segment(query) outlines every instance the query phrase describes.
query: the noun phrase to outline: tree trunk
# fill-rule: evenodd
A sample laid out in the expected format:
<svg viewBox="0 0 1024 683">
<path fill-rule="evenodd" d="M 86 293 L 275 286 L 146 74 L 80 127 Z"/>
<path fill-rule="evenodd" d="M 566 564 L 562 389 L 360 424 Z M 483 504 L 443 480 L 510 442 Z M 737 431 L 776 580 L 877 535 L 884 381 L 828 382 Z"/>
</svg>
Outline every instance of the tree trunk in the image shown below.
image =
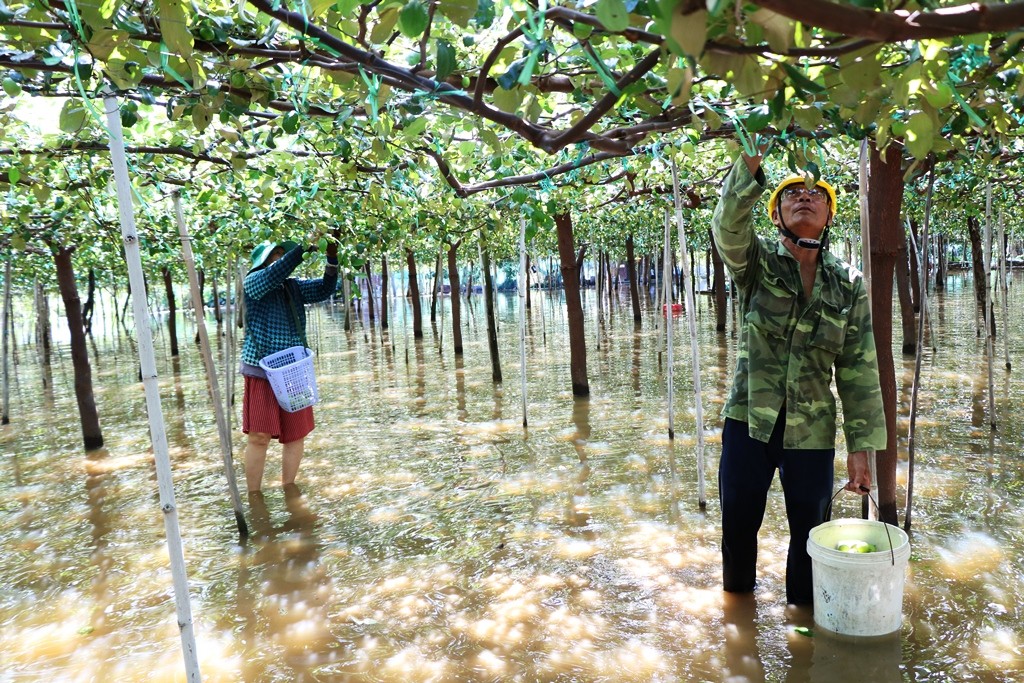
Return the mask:
<svg viewBox="0 0 1024 683">
<path fill-rule="evenodd" d="M 634 239 L 632 234 L 628 234 L 626 239 L 627 269 L 627 276 L 630 282 L 630 293 L 633 315 L 635 326 L 639 325 L 642 321 L 636 263 Z"/>
<path fill-rule="evenodd" d="M 451 289 L 452 329 L 453 348 L 455 356 L 461 356 L 463 352 L 463 343 L 461 327 L 461 312 L 460 279 L 457 262 L 457 250 L 461 243 L 461 240 L 450 246 L 447 255 L 448 270 Z"/>
<path fill-rule="evenodd" d="M 389 277 L 387 259 L 386 255 L 382 254 L 381 261 L 381 288 L 380 307 L 381 329 L 385 330 L 389 329 L 389 305 L 388 307 Z"/>
<path fill-rule="evenodd" d="M 888 523 L 897 524 L 896 489 L 897 441 L 897 413 L 895 369 L 892 348 L 892 317 L 893 277 L 904 234 L 900 218 L 904 184 L 901 166 L 902 156 L 900 147 L 889 147 L 885 162 L 872 144 L 870 158 L 869 206 L 870 254 L 870 284 L 873 327 L 887 432 L 887 447 L 876 454 L 879 518 Z"/>
<path fill-rule="evenodd" d="M 531 307 L 531 262 L 529 254 L 526 254 L 525 259 L 526 259 L 525 268 L 525 283 L 526 289 L 525 296 L 526 294 L 525 308 L 530 311 Z"/>
<path fill-rule="evenodd" d="M 170 342 L 171 357 L 179 357 L 178 342 L 176 332 L 176 304 L 172 280 L 171 273 L 169 268 L 164 268 L 162 272 L 168 309 L 168 330 Z"/>
<path fill-rule="evenodd" d="M 492 381 L 496 383 L 503 381 L 498 352 L 497 331 L 494 310 L 494 292 L 489 249 L 481 247 L 481 265 L 483 273 L 488 342 L 488 346 L 492 370 Z"/>
<path fill-rule="evenodd" d="M 372 273 L 371 264 L 368 258 L 364 265 L 365 274 L 367 279 L 367 295 L 368 317 L 371 324 L 375 321 L 376 317 L 375 312 L 374 290 L 372 282 Z"/>
<path fill-rule="evenodd" d="M 903 340 L 902 347 L 902 353 L 906 356 L 914 356 L 916 352 L 917 338 L 916 320 L 911 292 L 908 258 L 907 241 L 906 237 L 902 237 L 899 241 L 900 249 L 897 255 L 895 266 L 895 271 L 901 316 L 902 336 Z"/>
<path fill-rule="evenodd" d="M 557 233 L 560 265 L 565 293 L 569 335 L 570 339 L 570 366 L 573 395 L 577 397 L 589 396 L 589 385 L 587 377 L 587 365 L 583 311 L 580 297 L 578 268 L 586 247 L 580 247 L 579 256 L 574 255 L 574 240 L 571 215 L 566 212 L 554 215 Z"/>
<path fill-rule="evenodd" d="M 87 451 L 99 449 L 104 443 L 94 396 L 91 371 L 81 310 L 81 303 L 75 279 L 71 257 L 73 248 L 61 247 L 54 256 L 59 289 L 63 300 L 70 334 L 72 363 L 74 371 L 74 387 L 82 429 L 84 446 Z M 147 324 L 147 321 L 136 321 L 140 325 Z"/>
<path fill-rule="evenodd" d="M 578 253 L 575 259 L 575 268 L 577 275 L 577 280 L 581 287 L 583 285 L 584 267 L 584 261 L 587 249 L 587 245 L 584 244 L 580 246 Z M 571 217 L 568 217 L 569 225 L 571 234 Z M 563 280 L 565 269 L 561 268 L 563 275 Z"/>
<path fill-rule="evenodd" d="M 713 277 L 712 289 L 715 303 L 716 332 L 725 332 L 726 328 L 727 314 L 726 280 L 724 263 L 718 251 L 712 231 L 708 230 L 710 245 L 709 251 L 712 263 Z"/>
<path fill-rule="evenodd" d="M 437 305 L 441 281 L 441 270 L 442 264 L 440 251 L 438 253 L 435 264 L 435 268 L 432 289 L 430 309 L 430 319 L 431 323 L 436 322 L 436 315 Z"/>
<path fill-rule="evenodd" d="M 945 291 L 947 264 L 946 243 L 946 239 L 944 235 L 940 233 L 936 235 L 936 246 L 937 262 L 935 272 L 935 281 L 934 285 L 936 291 Z"/>
<path fill-rule="evenodd" d="M 221 325 L 223 321 L 223 314 L 219 299 L 220 298 L 218 282 L 215 274 L 215 276 L 212 284 L 212 290 L 214 314 L 215 320 L 218 325 Z M 226 297 L 226 305 L 231 306 L 230 301 L 228 301 L 230 292 L 228 291 L 228 297 Z"/>
<path fill-rule="evenodd" d="M 90 268 L 88 272 L 87 298 L 82 310 L 84 328 L 86 333 L 91 335 L 92 318 L 95 305 L 95 297 L 96 281 L 94 268 Z"/>
<path fill-rule="evenodd" d="M 406 249 L 406 256 L 409 278 L 409 288 L 408 295 L 411 300 L 413 319 L 413 337 L 420 340 L 423 336 L 422 315 L 419 289 L 416 270 L 415 258 L 412 250 Z"/>
<path fill-rule="evenodd" d="M 468 265 L 467 279 L 466 290 L 466 298 L 469 302 L 472 293 L 473 285 L 473 265 L 471 260 Z"/>
<path fill-rule="evenodd" d="M 976 301 L 980 314 L 984 315 L 987 288 L 986 275 L 986 264 L 984 264 L 984 252 L 982 244 L 981 224 L 978 218 L 970 215 L 967 220 L 972 256 L 972 268 Z"/>
<path fill-rule="evenodd" d="M 52 339 L 50 325 L 50 315 L 47 295 L 41 283 L 36 279 L 35 288 L 36 312 L 37 316 L 36 333 L 36 342 L 39 348 L 40 360 L 44 366 L 49 366 L 51 362 L 51 343 Z"/>
</svg>

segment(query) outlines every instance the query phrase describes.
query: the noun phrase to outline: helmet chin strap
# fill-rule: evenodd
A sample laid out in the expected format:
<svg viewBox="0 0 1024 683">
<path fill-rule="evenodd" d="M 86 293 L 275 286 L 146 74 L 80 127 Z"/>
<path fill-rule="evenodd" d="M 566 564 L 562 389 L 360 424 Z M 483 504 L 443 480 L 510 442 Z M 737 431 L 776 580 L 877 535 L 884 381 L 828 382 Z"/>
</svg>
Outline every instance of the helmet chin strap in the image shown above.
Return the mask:
<svg viewBox="0 0 1024 683">
<path fill-rule="evenodd" d="M 822 232 L 822 240 L 812 238 L 800 237 L 791 231 L 785 224 L 782 214 L 781 206 L 777 210 L 780 223 L 777 227 L 780 233 L 791 240 L 795 244 L 800 247 L 806 249 L 820 250 L 824 247 L 825 237 L 830 226 L 826 224 Z"/>
</svg>

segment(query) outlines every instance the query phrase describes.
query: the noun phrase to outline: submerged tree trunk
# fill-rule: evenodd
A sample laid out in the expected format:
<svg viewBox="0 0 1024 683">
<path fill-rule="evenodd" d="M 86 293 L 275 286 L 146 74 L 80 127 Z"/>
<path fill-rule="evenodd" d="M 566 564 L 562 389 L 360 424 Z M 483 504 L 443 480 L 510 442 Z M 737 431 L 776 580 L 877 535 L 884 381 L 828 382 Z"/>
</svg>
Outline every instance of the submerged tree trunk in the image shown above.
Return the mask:
<svg viewBox="0 0 1024 683">
<path fill-rule="evenodd" d="M 212 285 L 212 291 L 214 315 L 216 323 L 220 326 L 223 322 L 223 311 L 219 300 L 220 296 L 217 278 L 215 273 Z M 231 307 L 231 302 L 226 300 L 226 305 Z"/>
<path fill-rule="evenodd" d="M 370 261 L 368 260 L 364 263 L 364 268 L 367 281 L 367 296 L 368 318 L 372 325 L 376 318 L 375 311 L 375 305 L 374 290 L 372 282 L 372 271 Z"/>
<path fill-rule="evenodd" d="M 917 341 L 917 333 L 914 301 L 912 300 L 908 259 L 907 242 L 906 237 L 901 237 L 895 265 L 895 274 L 901 314 L 902 340 L 902 355 L 915 356 Z"/>
<path fill-rule="evenodd" d="M 420 296 L 416 268 L 415 258 L 412 250 L 406 249 L 406 257 L 408 270 L 409 284 L 409 290 L 408 295 L 411 300 L 413 319 L 413 332 L 414 338 L 419 339 L 423 338 L 422 315 Z"/>
<path fill-rule="evenodd" d="M 88 272 L 87 298 L 82 310 L 84 328 L 86 333 L 91 335 L 92 319 L 93 313 L 95 306 L 95 293 L 96 285 L 95 270 L 91 267 Z"/>
<path fill-rule="evenodd" d="M 162 272 L 168 309 L 168 330 L 170 341 L 171 357 L 179 357 L 178 343 L 176 331 L 176 304 L 171 273 L 169 268 L 164 268 Z"/>
<path fill-rule="evenodd" d="M 381 286 L 380 307 L 381 329 L 385 330 L 389 329 L 389 307 L 388 303 L 389 291 L 389 275 L 386 255 L 381 255 Z"/>
<path fill-rule="evenodd" d="M 627 277 L 630 283 L 630 293 L 633 315 L 635 326 L 642 322 L 642 317 L 640 303 L 634 240 L 632 234 L 628 234 L 626 238 Z"/>
<path fill-rule="evenodd" d="M 727 314 L 726 280 L 724 263 L 717 249 L 712 230 L 708 229 L 710 243 L 709 252 L 711 257 L 713 274 L 712 290 L 715 303 L 716 332 L 724 332 L 726 328 Z"/>
<path fill-rule="evenodd" d="M 51 365 L 51 346 L 52 338 L 50 326 L 50 316 L 48 299 L 43 285 L 36 279 L 35 284 L 35 297 L 37 321 L 36 326 L 36 337 L 41 363 L 45 366 Z M 115 298 L 115 310 L 116 308 L 116 296 Z"/>
<path fill-rule="evenodd" d="M 460 279 L 457 262 L 457 249 L 461 244 L 461 240 L 449 246 L 447 254 L 448 271 L 451 290 L 452 330 L 453 348 L 455 356 L 461 356 L 463 352 L 463 343 L 461 327 L 461 312 Z"/>
<path fill-rule="evenodd" d="M 498 351 L 496 322 L 494 312 L 494 285 L 491 273 L 491 262 L 488 248 L 481 247 L 481 264 L 483 273 L 488 342 L 488 346 L 492 370 L 492 382 L 499 383 L 503 381 Z"/>
<path fill-rule="evenodd" d="M 934 285 L 936 291 L 945 291 L 946 276 L 947 268 L 946 237 L 940 233 L 936 235 L 936 247 L 937 261 L 935 271 L 935 281 Z"/>
<path fill-rule="evenodd" d="M 93 390 L 91 370 L 81 311 L 81 303 L 74 275 L 71 257 L 74 248 L 60 247 L 54 255 L 58 284 L 64 305 L 70 333 L 72 363 L 74 371 L 74 383 L 76 399 L 79 411 L 85 449 L 89 451 L 101 448 L 104 442 L 100 426 Z M 146 324 L 143 320 L 137 324 Z"/>
<path fill-rule="evenodd" d="M 967 220 L 972 256 L 972 269 L 975 295 L 979 314 L 984 316 L 986 300 L 987 284 L 986 270 L 988 265 L 984 263 L 984 249 L 982 245 L 981 224 L 978 218 L 974 216 L 968 216 Z"/>
<path fill-rule="evenodd" d="M 895 370 L 892 349 L 892 315 L 893 277 L 904 233 L 900 217 L 904 188 L 903 174 L 901 169 L 902 155 L 898 147 L 889 148 L 884 162 L 879 151 L 872 144 L 870 157 L 869 208 L 871 301 L 873 325 L 887 433 L 887 447 L 876 453 L 879 519 L 891 524 L 897 524 L 896 490 L 897 442 L 897 411 Z"/>
<path fill-rule="evenodd" d="M 436 313 L 440 287 L 441 283 L 441 270 L 442 264 L 440 251 L 436 258 L 431 297 L 430 312 L 430 319 L 431 323 L 436 322 Z"/>
<path fill-rule="evenodd" d="M 587 363 L 583 312 L 578 283 L 579 279 L 577 269 L 586 248 L 581 246 L 578 259 L 574 252 L 574 239 L 571 215 L 567 212 L 554 215 L 556 227 L 561 270 L 565 292 L 570 346 L 570 366 L 573 395 L 577 397 L 589 396 L 589 383 L 587 377 Z"/>
<path fill-rule="evenodd" d="M 531 262 L 529 254 L 525 254 L 525 285 L 526 289 L 525 294 L 526 301 L 525 302 L 525 309 L 530 310 L 532 305 L 531 302 Z"/>
</svg>

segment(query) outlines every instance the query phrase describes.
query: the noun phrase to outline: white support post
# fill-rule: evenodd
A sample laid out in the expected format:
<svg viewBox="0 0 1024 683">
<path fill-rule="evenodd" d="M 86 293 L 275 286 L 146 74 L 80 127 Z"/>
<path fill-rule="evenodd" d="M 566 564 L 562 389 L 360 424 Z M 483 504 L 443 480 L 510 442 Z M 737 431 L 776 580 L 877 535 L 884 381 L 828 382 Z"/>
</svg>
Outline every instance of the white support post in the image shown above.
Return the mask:
<svg viewBox="0 0 1024 683">
<path fill-rule="evenodd" d="M 667 364 L 667 371 L 666 375 L 667 389 L 668 435 L 670 440 L 674 440 L 674 373 L 673 350 L 672 299 L 672 282 L 670 249 L 671 233 L 669 212 L 666 208 L 664 222 L 663 281 L 664 296 L 663 313 L 665 317 Z"/>
<path fill-rule="evenodd" d="M 992 215 L 992 183 L 989 179 L 986 189 L 986 210 L 985 217 L 983 251 L 985 283 L 984 319 L 988 370 L 989 417 L 991 430 L 997 429 L 996 409 L 994 395 L 994 341 L 992 331 L 993 320 L 992 315 L 991 292 L 992 288 L 991 275 L 992 270 L 991 265 Z"/>
<path fill-rule="evenodd" d="M 232 440 L 222 401 L 208 333 L 205 320 L 205 311 L 200 289 L 189 232 L 184 219 L 179 191 L 174 191 L 172 197 L 176 220 L 182 245 L 182 250 L 189 281 L 190 293 L 200 344 L 200 348 L 214 410 L 222 456 L 228 488 L 239 534 L 243 538 L 249 536 L 234 469 Z"/>
<path fill-rule="evenodd" d="M 686 314 L 689 325 L 694 392 L 697 451 L 698 483 L 698 504 L 701 509 L 706 507 L 704 450 L 704 432 L 699 344 L 697 329 L 695 297 L 689 270 L 689 257 L 685 238 L 681 198 L 677 167 L 673 160 L 672 168 L 675 214 L 678 236 L 680 242 L 682 271 L 686 306 Z"/>
<path fill-rule="evenodd" d="M 166 432 L 160 399 L 155 360 L 143 274 L 139 242 L 132 209 L 132 199 L 119 110 L 116 98 L 108 92 L 104 96 L 105 112 L 110 135 L 109 144 L 117 192 L 121 231 L 128 268 L 142 377 L 158 483 L 160 506 L 162 512 L 171 567 L 172 581 L 187 681 L 197 683 L 201 680 L 194 634 L 187 576 L 178 521 Z"/>
<path fill-rule="evenodd" d="M 527 293 L 526 288 L 527 279 L 526 270 L 526 246 L 525 242 L 526 228 L 526 218 L 521 216 L 520 223 L 519 250 L 520 254 L 518 291 L 519 297 L 519 334 L 521 377 L 522 411 L 522 422 L 524 430 L 528 427 L 527 410 L 526 339 L 526 310 L 525 306 Z"/>
</svg>

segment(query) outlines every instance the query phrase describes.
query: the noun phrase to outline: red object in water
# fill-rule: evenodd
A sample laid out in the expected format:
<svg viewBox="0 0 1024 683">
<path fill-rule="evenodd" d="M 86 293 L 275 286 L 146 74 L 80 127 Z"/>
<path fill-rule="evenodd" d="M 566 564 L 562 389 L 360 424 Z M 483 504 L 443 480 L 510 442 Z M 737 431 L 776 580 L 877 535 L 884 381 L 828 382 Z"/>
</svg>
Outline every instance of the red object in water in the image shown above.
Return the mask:
<svg viewBox="0 0 1024 683">
<path fill-rule="evenodd" d="M 682 313 L 683 309 L 683 305 L 680 303 L 673 303 L 672 306 L 672 315 L 678 315 Z M 663 315 L 665 315 L 667 310 L 667 305 L 663 305 Z"/>
</svg>

